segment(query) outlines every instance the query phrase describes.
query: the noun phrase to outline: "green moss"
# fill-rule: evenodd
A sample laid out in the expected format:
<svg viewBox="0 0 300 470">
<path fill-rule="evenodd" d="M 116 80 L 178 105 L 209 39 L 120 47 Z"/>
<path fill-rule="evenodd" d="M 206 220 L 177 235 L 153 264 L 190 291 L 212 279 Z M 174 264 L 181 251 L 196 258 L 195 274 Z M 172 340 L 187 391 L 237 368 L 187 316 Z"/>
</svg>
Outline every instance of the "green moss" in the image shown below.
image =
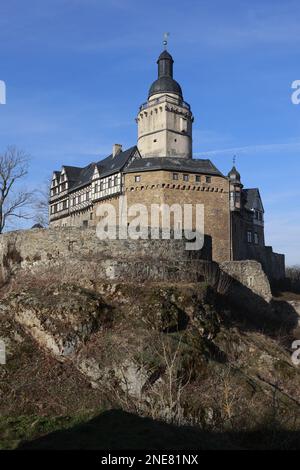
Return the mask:
<svg viewBox="0 0 300 470">
<path fill-rule="evenodd" d="M 30 415 L 15 417 L 0 417 L 0 450 L 11 449 L 17 448 L 20 442 L 25 440 L 28 441 L 42 436 L 58 430 L 67 429 L 87 421 L 92 417 L 91 414 L 80 414 L 76 416 L 42 416 Z"/>
<path fill-rule="evenodd" d="M 290 380 L 294 379 L 297 374 L 297 373 L 294 368 L 287 363 L 287 362 L 280 360 L 279 360 L 275 362 L 274 367 L 274 368 L 281 376 L 283 378 L 286 380 Z"/>
</svg>

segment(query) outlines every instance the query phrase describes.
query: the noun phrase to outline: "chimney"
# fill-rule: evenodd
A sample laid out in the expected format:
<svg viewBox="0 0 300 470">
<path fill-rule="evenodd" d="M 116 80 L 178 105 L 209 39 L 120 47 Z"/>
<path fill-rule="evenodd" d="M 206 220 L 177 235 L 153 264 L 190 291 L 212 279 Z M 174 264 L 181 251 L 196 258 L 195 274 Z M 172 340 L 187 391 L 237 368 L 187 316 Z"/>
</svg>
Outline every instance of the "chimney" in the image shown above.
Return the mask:
<svg viewBox="0 0 300 470">
<path fill-rule="evenodd" d="M 122 150 L 122 145 L 120 144 L 114 144 L 113 147 L 112 156 L 113 158 L 119 154 Z"/>
</svg>

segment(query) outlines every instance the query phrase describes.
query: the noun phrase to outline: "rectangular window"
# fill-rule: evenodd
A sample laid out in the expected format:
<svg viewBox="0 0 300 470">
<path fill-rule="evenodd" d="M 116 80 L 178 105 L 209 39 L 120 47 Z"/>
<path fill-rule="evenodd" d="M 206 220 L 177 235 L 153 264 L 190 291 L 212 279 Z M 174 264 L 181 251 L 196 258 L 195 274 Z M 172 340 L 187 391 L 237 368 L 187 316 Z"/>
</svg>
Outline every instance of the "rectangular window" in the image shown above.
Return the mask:
<svg viewBox="0 0 300 470">
<path fill-rule="evenodd" d="M 78 199 L 78 204 L 82 203 L 81 202 L 81 196 L 79 194 Z"/>
<path fill-rule="evenodd" d="M 178 177 L 178 173 L 173 173 L 173 180 L 178 180 L 179 178 Z"/>
<path fill-rule="evenodd" d="M 258 233 L 254 233 L 254 242 L 257 246 L 259 243 L 259 238 Z"/>
<path fill-rule="evenodd" d="M 211 183 L 211 177 L 210 176 L 206 176 L 206 183 Z"/>
<path fill-rule="evenodd" d="M 103 181 L 101 181 L 100 184 L 100 191 L 103 191 Z"/>
<path fill-rule="evenodd" d="M 198 183 L 201 182 L 201 176 L 200 175 L 196 175 L 195 177 L 195 181 Z"/>
<path fill-rule="evenodd" d="M 118 178 L 116 175 L 114 178 L 114 186 L 117 186 L 118 182 Z"/>
<path fill-rule="evenodd" d="M 135 178 L 135 182 L 140 182 L 141 178 L 140 175 L 136 175 Z"/>
<path fill-rule="evenodd" d="M 183 181 L 189 181 L 189 175 L 185 174 L 183 176 Z"/>
<path fill-rule="evenodd" d="M 252 243 L 252 232 L 251 231 L 247 231 L 247 239 L 248 243 Z"/>
<path fill-rule="evenodd" d="M 187 131 L 187 121 L 186 119 L 181 117 L 180 120 L 180 129 L 182 133 L 186 133 Z"/>
<path fill-rule="evenodd" d="M 112 184 L 112 180 L 110 177 L 108 180 L 108 188 L 111 188 Z"/>
</svg>

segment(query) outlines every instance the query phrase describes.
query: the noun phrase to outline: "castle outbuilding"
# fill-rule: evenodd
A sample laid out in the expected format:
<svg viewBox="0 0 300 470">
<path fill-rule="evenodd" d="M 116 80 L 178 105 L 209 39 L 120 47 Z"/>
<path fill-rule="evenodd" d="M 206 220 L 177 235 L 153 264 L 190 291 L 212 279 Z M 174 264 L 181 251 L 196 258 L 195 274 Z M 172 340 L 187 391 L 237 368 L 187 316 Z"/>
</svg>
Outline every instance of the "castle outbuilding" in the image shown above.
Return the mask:
<svg viewBox="0 0 300 470">
<path fill-rule="evenodd" d="M 137 145 L 125 150 L 118 144 L 113 145 L 112 153 L 107 158 L 91 163 L 84 167 L 62 166 L 61 171 L 54 171 L 50 191 L 49 213 L 51 227 L 79 226 L 92 227 L 98 224 L 97 208 L 108 201 L 119 211 L 120 196 L 127 196 L 127 205 L 141 203 L 150 208 L 152 204 L 167 205 L 204 204 L 204 227 L 206 243 L 210 245 L 211 259 L 217 262 L 237 260 L 254 259 L 260 262 L 269 277 L 277 279 L 284 277 L 285 273 L 284 255 L 274 253 L 271 247 L 265 246 L 264 227 L 264 209 L 259 190 L 255 188 L 244 189 L 240 174 L 234 166 L 227 176 L 222 174 L 210 160 L 193 158 L 192 141 L 192 130 L 194 118 L 189 104 L 184 101 L 181 86 L 173 78 L 173 58 L 165 49 L 158 58 L 158 77 L 151 85 L 146 103 L 140 106 L 136 119 L 138 131 Z M 176 230 L 175 219 L 171 217 L 171 223 Z"/>
</svg>

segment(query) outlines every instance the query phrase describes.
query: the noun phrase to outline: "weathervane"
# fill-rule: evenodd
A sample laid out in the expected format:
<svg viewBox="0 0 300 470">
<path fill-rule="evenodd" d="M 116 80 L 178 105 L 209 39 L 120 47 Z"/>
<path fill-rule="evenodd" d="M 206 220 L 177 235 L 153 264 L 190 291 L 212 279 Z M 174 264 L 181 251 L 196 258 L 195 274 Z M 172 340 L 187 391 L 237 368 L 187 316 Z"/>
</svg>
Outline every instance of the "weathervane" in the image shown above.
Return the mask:
<svg viewBox="0 0 300 470">
<path fill-rule="evenodd" d="M 236 158 L 237 158 L 235 154 L 233 157 L 233 166 L 235 166 L 236 162 Z"/>
<path fill-rule="evenodd" d="M 170 33 L 169 32 L 165 32 L 164 35 L 164 37 L 163 44 L 166 51 L 168 43 L 168 38 L 170 35 Z"/>
</svg>

